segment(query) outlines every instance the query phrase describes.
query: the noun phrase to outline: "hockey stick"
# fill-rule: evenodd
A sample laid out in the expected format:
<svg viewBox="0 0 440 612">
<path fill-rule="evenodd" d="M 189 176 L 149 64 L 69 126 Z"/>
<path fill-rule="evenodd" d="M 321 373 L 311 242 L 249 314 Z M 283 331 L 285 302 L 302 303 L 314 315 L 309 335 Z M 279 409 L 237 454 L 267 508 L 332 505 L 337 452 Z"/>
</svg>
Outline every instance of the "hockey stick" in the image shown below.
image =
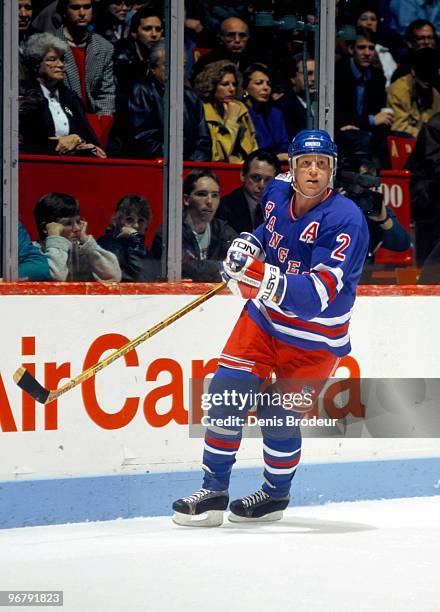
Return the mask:
<svg viewBox="0 0 440 612">
<path fill-rule="evenodd" d="M 226 287 L 226 283 L 223 282 L 216 285 L 207 292 L 198 297 L 172 315 L 143 333 L 114 352 L 106 358 L 92 366 L 76 377 L 71 379 L 59 388 L 51 391 L 45 388 L 23 367 L 18 368 L 13 376 L 15 383 L 29 395 L 37 401 L 43 404 L 49 403 L 88 379 L 107 366 L 126 354 L 133 349 L 197 307 L 218 293 Z"/>
</svg>

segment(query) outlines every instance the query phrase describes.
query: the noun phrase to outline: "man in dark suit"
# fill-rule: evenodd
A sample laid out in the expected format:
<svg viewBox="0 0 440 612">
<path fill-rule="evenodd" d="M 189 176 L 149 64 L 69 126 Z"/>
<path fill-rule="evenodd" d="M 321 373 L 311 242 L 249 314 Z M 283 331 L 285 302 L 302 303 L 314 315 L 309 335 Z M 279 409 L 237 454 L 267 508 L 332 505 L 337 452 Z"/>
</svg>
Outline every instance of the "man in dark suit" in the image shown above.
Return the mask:
<svg viewBox="0 0 440 612">
<path fill-rule="evenodd" d="M 266 149 L 258 149 L 249 155 L 245 161 L 241 173 L 241 178 L 243 186 L 235 190 L 228 195 L 222 198 L 216 216 L 226 221 L 238 234 L 245 231 L 250 232 L 263 222 L 263 215 L 260 205 L 263 194 L 267 185 L 280 171 L 280 163 L 276 155 Z"/>
<path fill-rule="evenodd" d="M 386 106 L 386 99 L 385 78 L 382 71 L 372 65 L 375 52 L 375 36 L 371 29 L 358 27 L 356 31 L 356 39 L 349 45 L 350 59 L 337 61 L 335 73 L 335 137 L 342 151 L 368 154 L 377 156 L 382 162 L 386 146 L 386 138 L 393 120 L 393 115 L 381 109 Z"/>
<path fill-rule="evenodd" d="M 299 53 L 294 56 L 289 71 L 289 78 L 291 85 L 275 103 L 282 110 L 288 131 L 289 140 L 292 140 L 299 131 L 307 128 L 307 118 L 308 114 L 306 92 L 306 78 L 307 80 L 311 102 L 313 101 L 316 93 L 315 82 L 315 60 L 309 56 L 306 57 L 306 75 L 304 75 L 304 69 L 303 54 Z"/>
<path fill-rule="evenodd" d="M 251 49 L 249 43 L 250 35 L 248 25 L 241 19 L 234 17 L 230 17 L 222 21 L 217 43 L 213 50 L 200 58 L 193 66 L 192 78 L 194 82 L 196 77 L 208 64 L 222 60 L 227 60 L 235 64 L 242 73 L 248 66 L 257 61 L 265 59 L 261 51 L 257 54 L 254 49 Z"/>
<path fill-rule="evenodd" d="M 122 107 L 116 118 L 115 126 L 111 135 L 109 150 L 110 155 L 124 155 L 141 159 L 154 159 L 164 156 L 164 99 L 166 71 L 166 46 L 164 40 L 160 40 L 153 45 L 149 55 L 150 72 L 146 78 L 135 82 L 128 94 L 128 99 L 126 107 Z M 202 101 L 190 87 L 184 87 L 183 122 L 183 155 L 185 160 L 201 162 L 211 161 L 212 145 L 209 129 L 205 119 Z"/>
</svg>

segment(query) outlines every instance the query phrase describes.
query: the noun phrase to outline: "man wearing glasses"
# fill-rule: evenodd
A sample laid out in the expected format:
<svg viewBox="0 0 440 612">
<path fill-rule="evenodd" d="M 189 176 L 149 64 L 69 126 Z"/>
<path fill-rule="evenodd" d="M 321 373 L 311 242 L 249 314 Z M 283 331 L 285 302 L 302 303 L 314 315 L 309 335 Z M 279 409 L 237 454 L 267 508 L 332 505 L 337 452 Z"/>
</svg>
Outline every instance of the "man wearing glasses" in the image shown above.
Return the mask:
<svg viewBox="0 0 440 612">
<path fill-rule="evenodd" d="M 241 19 L 235 17 L 231 17 L 226 19 L 221 23 L 218 44 L 213 50 L 200 58 L 193 67 L 193 79 L 208 64 L 222 60 L 228 60 L 234 63 L 241 72 L 247 67 L 258 60 L 264 58 L 256 57 L 249 49 L 249 45 L 250 35 L 248 25 Z"/>
<path fill-rule="evenodd" d="M 428 48 L 437 49 L 437 35 L 433 24 L 425 19 L 416 19 L 410 23 L 406 29 L 405 36 L 405 40 L 408 50 L 408 54 L 400 59 L 398 68 L 393 73 L 391 81 L 393 82 L 400 78 L 409 74 L 411 70 L 411 62 L 410 55 L 423 48 Z"/>
<path fill-rule="evenodd" d="M 280 172 L 280 164 L 276 155 L 265 149 L 258 149 L 249 155 L 245 161 L 240 175 L 243 185 L 221 199 L 220 206 L 216 216 L 224 220 L 239 234 L 243 232 L 250 232 L 263 222 L 263 215 L 260 205 L 265 189 L 270 181 Z"/>
</svg>

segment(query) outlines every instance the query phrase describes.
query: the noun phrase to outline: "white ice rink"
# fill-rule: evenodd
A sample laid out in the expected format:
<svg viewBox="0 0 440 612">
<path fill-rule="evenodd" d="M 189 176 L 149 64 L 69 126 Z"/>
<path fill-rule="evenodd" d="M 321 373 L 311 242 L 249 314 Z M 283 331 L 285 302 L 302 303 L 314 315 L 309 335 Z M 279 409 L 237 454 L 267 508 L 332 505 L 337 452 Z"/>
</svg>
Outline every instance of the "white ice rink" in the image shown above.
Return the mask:
<svg viewBox="0 0 440 612">
<path fill-rule="evenodd" d="M 175 526 L 168 517 L 137 519 L 15 529 L 0 531 L 0 589 L 45 590 L 64 590 L 64 610 L 71 612 L 145 611 L 160 612 L 280 611 L 311 612 L 438 612 L 440 608 L 440 497 L 434 497 L 343 503 L 288 509 L 283 521 L 268 525 L 238 525 L 227 522 L 217 529 L 185 528 Z"/>
</svg>

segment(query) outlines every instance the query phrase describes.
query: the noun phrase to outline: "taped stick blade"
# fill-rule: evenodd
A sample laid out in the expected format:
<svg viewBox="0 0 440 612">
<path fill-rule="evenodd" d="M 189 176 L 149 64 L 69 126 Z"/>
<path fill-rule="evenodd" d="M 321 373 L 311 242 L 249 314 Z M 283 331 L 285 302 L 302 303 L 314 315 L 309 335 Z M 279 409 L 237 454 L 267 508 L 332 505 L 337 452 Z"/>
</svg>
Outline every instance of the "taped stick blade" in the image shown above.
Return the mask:
<svg viewBox="0 0 440 612">
<path fill-rule="evenodd" d="M 33 398 L 40 403 L 44 404 L 46 403 L 50 393 L 50 391 L 44 388 L 24 367 L 19 367 L 15 373 L 14 372 L 13 378 L 16 384 L 24 391 Z"/>
</svg>

